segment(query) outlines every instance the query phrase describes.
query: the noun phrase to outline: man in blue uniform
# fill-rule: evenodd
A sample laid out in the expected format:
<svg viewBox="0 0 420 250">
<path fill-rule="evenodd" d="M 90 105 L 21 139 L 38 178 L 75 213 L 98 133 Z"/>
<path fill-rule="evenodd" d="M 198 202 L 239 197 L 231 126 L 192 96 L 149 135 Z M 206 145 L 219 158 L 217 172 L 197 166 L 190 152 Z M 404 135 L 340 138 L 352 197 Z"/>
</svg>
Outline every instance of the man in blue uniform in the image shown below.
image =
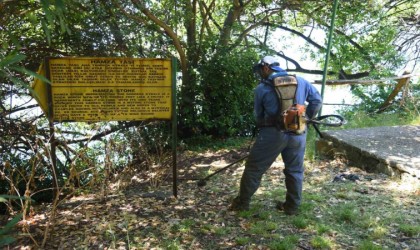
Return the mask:
<svg viewBox="0 0 420 250">
<path fill-rule="evenodd" d="M 252 197 L 259 187 L 263 175 L 277 158 L 281 154 L 285 167 L 284 171 L 285 177 L 285 185 L 287 190 L 285 202 L 277 202 L 276 207 L 289 215 L 296 214 L 301 203 L 302 195 L 302 188 L 304 168 L 304 157 L 306 142 L 306 133 L 298 135 L 287 131 L 283 129 L 277 124 L 279 112 L 279 98 L 274 90 L 273 79 L 282 76 L 287 76 L 287 72 L 279 67 L 279 62 L 272 56 L 265 56 L 253 69 L 258 72 L 262 79 L 254 91 L 254 110 L 259 131 L 258 135 L 248 157 L 241 180 L 239 194 L 232 202 L 230 209 L 236 211 L 249 210 L 249 205 Z M 307 104 L 306 111 L 306 116 L 311 119 L 315 117 L 322 105 L 322 99 L 316 88 L 306 80 L 300 77 L 296 77 L 297 83 L 295 98 L 295 102 L 302 105 Z"/>
</svg>

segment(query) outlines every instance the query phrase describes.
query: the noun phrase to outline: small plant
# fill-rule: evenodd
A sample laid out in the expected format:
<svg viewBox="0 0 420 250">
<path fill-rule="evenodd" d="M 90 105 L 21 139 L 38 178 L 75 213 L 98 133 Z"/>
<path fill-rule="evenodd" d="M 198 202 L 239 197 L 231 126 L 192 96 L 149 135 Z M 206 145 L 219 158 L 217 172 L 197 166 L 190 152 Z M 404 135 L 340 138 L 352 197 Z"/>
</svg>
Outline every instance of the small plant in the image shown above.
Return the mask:
<svg viewBox="0 0 420 250">
<path fill-rule="evenodd" d="M 354 223 L 358 217 L 358 213 L 356 211 L 356 207 L 355 209 L 354 205 L 348 204 L 343 204 L 345 205 L 340 205 L 334 208 L 334 213 L 338 222 L 341 222 Z"/>
<path fill-rule="evenodd" d="M 14 242 L 16 240 L 13 236 L 12 230 L 15 225 L 22 219 L 23 215 L 24 214 L 18 214 L 9 221 L 5 226 L 1 226 L 0 229 L 0 247 L 8 245 Z M 17 200 L 19 199 L 24 200 L 28 200 L 24 197 L 22 197 L 10 195 L 0 195 L 0 202 L 6 203 L 8 198 L 9 199 L 13 199 Z"/>
<path fill-rule="evenodd" d="M 337 192 L 334 196 L 340 199 L 344 199 L 349 200 L 349 193 L 347 192 Z"/>
<path fill-rule="evenodd" d="M 250 238 L 246 237 L 238 237 L 236 240 L 236 244 L 243 246 L 244 245 L 248 244 L 251 240 Z"/>
<path fill-rule="evenodd" d="M 290 250 L 295 249 L 297 242 L 298 244 L 299 238 L 299 237 L 295 235 L 290 235 L 283 238 L 285 239 L 273 241 L 269 244 L 269 248 L 275 250 Z"/>
<path fill-rule="evenodd" d="M 262 220 L 270 220 L 272 211 L 262 211 L 258 214 L 258 218 L 260 218 Z"/>
<path fill-rule="evenodd" d="M 259 221 L 254 224 L 251 225 L 251 227 L 250 232 L 254 234 L 261 235 L 265 235 L 266 233 L 277 229 L 277 223 L 270 221 Z"/>
<path fill-rule="evenodd" d="M 15 240 L 15 239 L 12 235 L 12 230 L 15 225 L 19 222 L 22 217 L 22 214 L 20 214 L 16 216 L 5 225 L 5 226 L 0 228 L 0 247 L 8 245 L 14 242 Z"/>
<path fill-rule="evenodd" d="M 192 219 L 187 219 L 180 222 L 181 223 L 173 224 L 171 227 L 171 232 L 175 233 L 177 232 L 186 233 L 190 232 L 192 227 L 195 225 L 195 221 Z"/>
<path fill-rule="evenodd" d="M 420 226 L 418 225 L 401 224 L 399 228 L 401 232 L 405 235 L 409 237 L 413 237 L 419 234 L 420 234 Z"/>
<path fill-rule="evenodd" d="M 221 236 L 228 234 L 230 232 L 229 228 L 221 226 L 217 226 L 213 228 L 215 234 Z"/>
<path fill-rule="evenodd" d="M 268 231 L 272 231 L 277 229 L 278 226 L 277 223 L 271 221 L 267 221 L 265 227 L 266 225 L 266 230 Z"/>
<path fill-rule="evenodd" d="M 356 248 L 359 250 L 379 250 L 383 249 L 381 247 L 376 245 L 372 242 L 367 240 L 363 240 L 365 241 L 362 241 L 360 245 Z"/>
<path fill-rule="evenodd" d="M 312 201 L 316 202 L 320 202 L 325 200 L 326 198 L 326 197 L 317 193 L 304 193 L 304 200 Z"/>
<path fill-rule="evenodd" d="M 180 224 L 179 227 L 179 231 L 185 233 L 190 232 L 192 227 L 195 225 L 195 221 L 192 219 L 185 219 L 187 220 L 183 220 Z"/>
<path fill-rule="evenodd" d="M 371 233 L 370 236 L 373 239 L 380 239 L 384 237 L 388 232 L 388 229 L 387 229 L 382 226 L 378 226 L 374 228 Z"/>
<path fill-rule="evenodd" d="M 314 209 L 315 207 L 315 203 L 311 202 L 306 202 L 302 203 L 299 209 L 300 213 L 300 214 L 304 215 L 308 217 L 308 216 L 312 216 L 313 214 Z"/>
<path fill-rule="evenodd" d="M 254 214 L 255 210 L 254 212 L 251 208 L 251 210 L 245 211 L 240 211 L 238 214 L 239 217 L 244 218 L 251 218 Z"/>
<path fill-rule="evenodd" d="M 317 224 L 316 229 L 317 233 L 321 235 L 327 233 L 328 233 L 332 230 L 331 229 L 328 225 L 322 224 Z"/>
<path fill-rule="evenodd" d="M 311 244 L 313 248 L 318 249 L 332 249 L 333 247 L 333 243 L 328 239 L 321 236 L 316 236 L 311 240 Z"/>
<path fill-rule="evenodd" d="M 309 225 L 309 221 L 305 218 L 302 216 L 297 216 L 292 219 L 292 224 L 298 228 L 300 229 L 304 229 L 308 227 Z"/>
<path fill-rule="evenodd" d="M 164 243 L 164 249 L 171 250 L 176 250 L 183 249 L 180 247 L 180 243 L 179 240 L 175 239 L 176 240 L 166 240 Z"/>
<path fill-rule="evenodd" d="M 284 197 L 286 192 L 287 191 L 283 188 L 276 188 L 278 189 L 274 189 L 268 192 L 268 196 L 269 196 L 268 198 L 274 199 L 278 199 L 280 197 Z"/>
<path fill-rule="evenodd" d="M 210 233 L 212 229 L 212 225 L 208 224 L 205 224 L 200 227 L 200 231 L 205 234 Z"/>
<path fill-rule="evenodd" d="M 116 233 L 114 229 L 113 230 L 111 225 L 108 225 L 108 229 L 105 232 L 105 238 L 106 238 L 111 241 L 111 245 L 114 249 L 115 248 L 117 239 L 116 238 Z"/>
<path fill-rule="evenodd" d="M 358 226 L 364 229 L 368 229 L 378 224 L 378 221 L 374 218 L 370 216 L 366 215 L 362 216 L 357 224 L 358 224 Z"/>
</svg>

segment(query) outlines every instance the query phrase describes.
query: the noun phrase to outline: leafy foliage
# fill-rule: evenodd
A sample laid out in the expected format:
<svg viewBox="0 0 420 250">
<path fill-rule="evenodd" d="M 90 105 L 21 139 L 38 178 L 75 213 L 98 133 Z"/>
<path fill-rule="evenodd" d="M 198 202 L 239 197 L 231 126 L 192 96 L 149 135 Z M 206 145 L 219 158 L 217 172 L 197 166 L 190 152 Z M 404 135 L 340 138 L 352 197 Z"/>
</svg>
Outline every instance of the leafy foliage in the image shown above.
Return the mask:
<svg viewBox="0 0 420 250">
<path fill-rule="evenodd" d="M 378 111 L 385 102 L 392 91 L 394 90 L 395 86 L 386 86 L 353 86 L 352 92 L 358 99 L 358 105 L 344 111 L 351 112 L 363 111 L 369 113 L 374 113 Z M 392 102 L 391 105 L 384 110 L 388 114 L 396 114 L 402 117 L 406 117 L 408 119 L 414 119 L 420 115 L 418 108 L 420 95 L 420 84 L 412 81 L 406 84 Z"/>
<path fill-rule="evenodd" d="M 202 133 L 221 137 L 243 135 L 251 134 L 254 124 L 252 112 L 253 110 L 253 89 L 256 84 L 256 80 L 253 76 L 250 66 L 257 60 L 256 54 L 250 52 L 247 54 L 236 51 L 225 52 L 218 54 L 208 61 L 204 61 L 199 69 L 201 79 L 199 88 L 201 95 L 199 103 L 201 109 L 197 120 L 201 126 Z"/>
<path fill-rule="evenodd" d="M 16 239 L 11 236 L 10 233 L 12 229 L 19 221 L 22 217 L 22 214 L 20 214 L 16 216 L 5 225 L 4 227 L 0 228 L 0 247 L 3 247 L 9 245 L 15 241 Z"/>
<path fill-rule="evenodd" d="M 14 228 L 22 218 L 23 214 L 21 213 L 16 215 L 3 226 L 0 227 L 0 247 L 4 247 L 7 246 L 16 241 L 16 238 L 12 237 L 16 234 L 13 231 Z M 28 198 L 24 197 L 9 195 L 0 195 L 0 203 L 7 203 L 9 199 L 10 200 L 24 200 Z"/>
</svg>

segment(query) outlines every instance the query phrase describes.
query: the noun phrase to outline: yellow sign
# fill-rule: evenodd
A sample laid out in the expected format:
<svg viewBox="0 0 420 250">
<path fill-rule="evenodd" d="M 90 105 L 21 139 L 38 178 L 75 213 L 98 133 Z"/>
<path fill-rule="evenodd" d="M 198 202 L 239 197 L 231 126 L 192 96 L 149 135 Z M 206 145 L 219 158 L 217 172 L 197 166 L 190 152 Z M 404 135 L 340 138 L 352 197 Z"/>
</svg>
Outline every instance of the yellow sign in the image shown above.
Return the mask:
<svg viewBox="0 0 420 250">
<path fill-rule="evenodd" d="M 171 119 L 172 113 L 172 61 L 168 59 L 109 58 L 54 58 L 47 60 L 47 76 L 51 82 L 51 93 L 50 100 L 52 104 L 52 116 L 54 121 L 103 121 L 161 119 Z"/>
<path fill-rule="evenodd" d="M 33 95 L 35 99 L 36 99 L 44 113 L 48 115 L 48 84 L 37 78 L 35 78 L 33 83 L 31 86 L 32 90 L 33 88 L 34 95 Z M 45 71 L 44 66 L 42 63 L 37 73 L 40 75 L 45 76 Z"/>
</svg>

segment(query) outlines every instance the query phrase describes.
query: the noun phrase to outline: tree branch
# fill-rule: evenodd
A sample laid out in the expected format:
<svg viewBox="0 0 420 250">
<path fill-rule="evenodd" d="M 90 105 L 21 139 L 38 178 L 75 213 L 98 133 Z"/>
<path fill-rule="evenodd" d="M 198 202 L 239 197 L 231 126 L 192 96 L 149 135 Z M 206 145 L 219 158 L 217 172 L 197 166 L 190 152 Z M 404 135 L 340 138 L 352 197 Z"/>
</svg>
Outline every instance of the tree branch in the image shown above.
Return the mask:
<svg viewBox="0 0 420 250">
<path fill-rule="evenodd" d="M 285 26 L 269 23 L 266 24 L 268 25 L 279 28 L 283 30 L 287 31 L 300 37 L 310 44 L 316 48 L 321 51 L 326 51 L 326 48 L 317 43 L 313 40 L 307 36 L 302 33 L 290 28 L 289 28 Z M 337 59 L 336 55 L 332 52 L 330 52 L 330 56 L 335 59 Z"/>
<path fill-rule="evenodd" d="M 137 121 L 129 121 L 131 122 L 123 123 L 119 123 L 118 126 L 114 126 L 109 129 L 107 129 L 94 135 L 93 136 L 79 139 L 62 141 L 57 141 L 58 145 L 62 145 L 78 143 L 83 142 L 99 140 L 105 136 L 106 136 L 115 132 L 125 129 L 139 125 L 139 122 Z"/>
<path fill-rule="evenodd" d="M 280 52 L 278 52 L 277 55 L 282 58 L 286 60 L 287 62 L 291 62 L 295 67 L 295 69 L 292 69 L 288 67 L 284 70 L 291 72 L 298 72 L 310 74 L 322 75 L 324 71 L 320 70 L 315 70 L 305 69 L 301 67 L 299 63 L 295 60 L 287 56 Z M 337 74 L 337 72 L 331 71 L 330 72 L 329 70 L 328 75 L 333 75 Z"/>
<path fill-rule="evenodd" d="M 140 3 L 140 1 L 138 0 L 132 0 L 133 3 L 137 6 L 139 6 L 141 12 L 152 21 L 164 30 L 167 35 L 171 38 L 178 53 L 180 58 L 181 67 L 183 75 L 183 76 L 187 75 L 187 68 L 188 63 L 187 61 L 185 52 L 181 44 L 181 42 L 176 33 L 166 24 L 151 13 L 150 10 L 145 7 L 144 3 Z"/>
<path fill-rule="evenodd" d="M 211 7 L 214 7 L 215 3 L 215 1 L 212 1 L 209 7 L 208 7 L 204 1 L 200 1 L 199 4 L 202 8 L 202 13 L 203 23 L 205 19 L 206 20 L 206 24 L 208 24 L 208 22 L 210 19 L 219 31 L 219 33 L 222 29 L 222 28 L 216 21 L 213 17 L 210 10 Z M 211 31 L 210 27 L 209 26 L 208 29 L 210 33 Z M 208 16 L 208 21 L 206 18 Z M 205 9 L 205 13 L 204 11 Z"/>
<path fill-rule="evenodd" d="M 4 110 L 0 115 L 0 116 L 4 116 L 17 112 L 25 110 L 35 108 L 40 106 L 38 104 L 34 104 L 32 105 L 26 106 L 13 109 L 14 110 Z"/>
<path fill-rule="evenodd" d="M 220 33 L 220 36 L 219 45 L 223 46 L 227 46 L 231 38 L 232 31 L 233 25 L 240 15 L 244 8 L 243 4 L 240 4 L 238 0 L 232 0 L 233 4 L 229 11 L 227 15 L 224 23 L 223 28 Z"/>
<path fill-rule="evenodd" d="M 252 30 L 265 24 L 270 16 L 272 16 L 280 12 L 280 10 L 275 10 L 277 11 L 273 11 L 265 16 L 259 21 L 251 25 L 242 32 L 236 40 L 230 47 L 230 49 L 231 49 L 239 45 L 242 41 Z"/>
</svg>

